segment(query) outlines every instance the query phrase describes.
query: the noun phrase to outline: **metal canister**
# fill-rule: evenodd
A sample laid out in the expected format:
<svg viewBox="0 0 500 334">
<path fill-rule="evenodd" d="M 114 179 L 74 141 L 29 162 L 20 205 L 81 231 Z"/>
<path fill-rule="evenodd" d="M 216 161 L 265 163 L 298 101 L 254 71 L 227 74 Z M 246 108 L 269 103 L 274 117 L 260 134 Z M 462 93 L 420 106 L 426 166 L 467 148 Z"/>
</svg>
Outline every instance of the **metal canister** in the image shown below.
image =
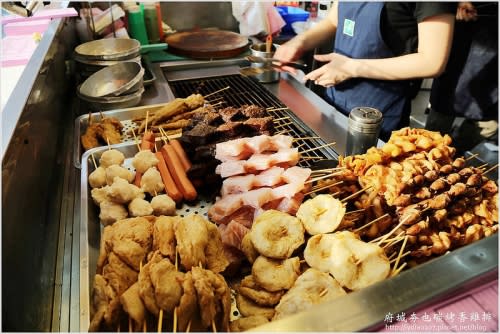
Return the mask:
<svg viewBox="0 0 500 334">
<path fill-rule="evenodd" d="M 347 138 L 346 143 L 346 155 L 364 154 L 369 147 L 376 146 L 383 118 L 382 113 L 377 109 L 369 107 L 357 107 L 352 109 L 349 114 Z"/>
</svg>

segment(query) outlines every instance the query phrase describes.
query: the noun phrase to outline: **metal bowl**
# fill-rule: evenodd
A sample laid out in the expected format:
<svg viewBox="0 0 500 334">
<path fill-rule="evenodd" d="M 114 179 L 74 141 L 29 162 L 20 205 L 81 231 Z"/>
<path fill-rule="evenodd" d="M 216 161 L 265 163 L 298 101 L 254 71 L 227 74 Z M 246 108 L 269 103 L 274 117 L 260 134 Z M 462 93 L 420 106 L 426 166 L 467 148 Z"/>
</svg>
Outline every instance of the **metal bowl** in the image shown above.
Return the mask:
<svg viewBox="0 0 500 334">
<path fill-rule="evenodd" d="M 134 39 L 116 38 L 108 38 L 88 42 L 78 45 L 75 49 L 75 54 L 81 58 L 97 60 L 121 60 L 134 57 L 135 54 L 139 54 L 140 50 L 140 42 Z"/>
<path fill-rule="evenodd" d="M 79 92 L 80 94 L 89 98 L 98 98 L 110 96 L 118 96 L 127 93 L 131 93 L 134 87 L 138 90 L 142 85 L 136 86 L 143 81 L 144 71 L 140 63 L 133 62 L 122 62 L 120 63 L 106 67 L 96 72 L 86 79 L 80 87 Z"/>
<path fill-rule="evenodd" d="M 88 103 L 89 108 L 95 111 L 100 111 L 118 109 L 133 107 L 140 103 L 144 89 L 143 87 L 137 91 L 131 94 L 119 96 L 120 97 L 111 97 L 93 98 L 89 98 L 80 94 L 78 88 L 77 94 L 80 98 Z"/>
</svg>

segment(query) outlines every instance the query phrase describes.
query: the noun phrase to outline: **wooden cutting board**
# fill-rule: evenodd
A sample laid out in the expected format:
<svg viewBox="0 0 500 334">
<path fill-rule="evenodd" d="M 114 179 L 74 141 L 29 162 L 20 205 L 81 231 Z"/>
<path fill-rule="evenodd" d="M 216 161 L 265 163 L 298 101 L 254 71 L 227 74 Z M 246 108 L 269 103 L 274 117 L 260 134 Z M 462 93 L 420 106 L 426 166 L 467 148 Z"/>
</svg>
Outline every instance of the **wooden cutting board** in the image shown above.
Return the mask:
<svg viewBox="0 0 500 334">
<path fill-rule="evenodd" d="M 236 56 L 243 52 L 250 45 L 248 38 L 234 32 L 221 30 L 200 30 L 198 31 L 192 31 L 175 33 L 168 36 L 165 40 L 168 45 L 168 51 L 175 54 L 192 58 L 201 59 L 228 58 Z"/>
</svg>

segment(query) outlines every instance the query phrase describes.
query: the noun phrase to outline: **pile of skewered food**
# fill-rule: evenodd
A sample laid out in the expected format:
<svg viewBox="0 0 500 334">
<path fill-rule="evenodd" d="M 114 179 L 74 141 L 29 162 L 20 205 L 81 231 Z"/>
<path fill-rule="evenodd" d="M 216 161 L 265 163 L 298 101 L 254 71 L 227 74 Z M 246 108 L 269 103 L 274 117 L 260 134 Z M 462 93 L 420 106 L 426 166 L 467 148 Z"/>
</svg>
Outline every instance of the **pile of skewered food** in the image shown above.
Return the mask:
<svg viewBox="0 0 500 334">
<path fill-rule="evenodd" d="M 91 194 L 93 200 L 100 209 L 100 220 L 103 225 L 109 225 L 121 219 L 129 217 L 135 217 L 151 215 L 175 215 L 176 203 L 180 203 L 184 200 L 193 202 L 197 197 L 197 191 L 187 177 L 186 171 L 189 167 L 189 162 L 179 142 L 175 140 L 165 143 L 160 150 L 153 153 L 152 148 L 156 144 L 154 135 L 149 134 L 144 136 L 138 152 L 132 160 L 134 172 L 122 166 L 125 160 L 124 154 L 117 149 L 109 149 L 101 154 L 98 167 L 95 163 L 95 169 L 89 176 L 89 184 L 92 189 Z"/>
<path fill-rule="evenodd" d="M 365 239 L 382 241 L 388 245 L 392 242 L 403 242 L 409 266 L 414 265 L 497 232 L 498 228 L 498 188 L 495 182 L 486 177 L 486 168 L 468 167 L 464 158 L 454 158 L 455 149 L 450 146 L 451 140 L 447 135 L 442 136 L 438 133 L 425 130 L 404 128 L 393 133 L 389 142 L 380 149 L 370 148 L 366 154 L 340 159 L 340 164 L 349 169 L 351 173 L 358 176 L 359 184 L 366 191 L 353 201 L 355 208 L 363 211 L 364 217 L 350 228 L 362 230 L 361 234 Z M 392 239 L 385 235 L 391 229 Z M 374 223 L 363 225 L 376 219 Z"/>
<path fill-rule="evenodd" d="M 88 125 L 85 132 L 81 137 L 81 143 L 84 149 L 87 150 L 100 146 L 103 146 L 111 144 L 117 144 L 121 142 L 122 135 L 121 133 L 123 126 L 119 120 L 113 117 L 104 117 L 101 113 L 101 118 L 99 121 L 93 120 L 90 113 L 88 121 Z"/>
<path fill-rule="evenodd" d="M 255 105 L 245 105 L 238 108 L 232 107 L 217 109 L 209 105 L 199 109 L 197 113 L 193 115 L 190 123 L 184 130 L 180 139 L 183 145 L 192 162 L 192 166 L 187 173 L 199 189 L 206 189 L 208 196 L 215 196 L 215 191 L 221 187 L 221 177 L 215 173 L 215 168 L 221 162 L 215 156 L 215 148 L 216 144 L 237 138 L 265 134 L 269 135 L 274 133 L 274 124 L 273 118 L 265 109 Z"/>
<path fill-rule="evenodd" d="M 192 214 L 186 217 L 149 216 L 124 219 L 104 228 L 102 235 L 96 275 L 93 282 L 91 320 L 89 331 L 100 331 L 105 330 L 118 331 L 127 327 L 129 331 L 146 331 L 156 327 L 160 331 L 228 331 L 231 302 L 230 289 L 221 273 L 228 264 L 222 250 L 222 243 L 216 226 L 198 215 Z"/>
</svg>

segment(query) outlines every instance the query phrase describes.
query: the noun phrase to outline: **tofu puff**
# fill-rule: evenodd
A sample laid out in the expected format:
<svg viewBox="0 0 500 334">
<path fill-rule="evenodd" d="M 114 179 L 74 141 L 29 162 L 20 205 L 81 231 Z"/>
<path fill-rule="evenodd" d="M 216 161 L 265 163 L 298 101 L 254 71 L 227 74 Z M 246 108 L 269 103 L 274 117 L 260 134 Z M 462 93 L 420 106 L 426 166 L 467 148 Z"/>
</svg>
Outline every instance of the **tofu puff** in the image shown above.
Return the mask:
<svg viewBox="0 0 500 334">
<path fill-rule="evenodd" d="M 138 217 L 151 215 L 153 213 L 153 209 L 150 203 L 147 201 L 143 199 L 139 198 L 135 198 L 129 203 L 128 208 L 129 213 L 131 217 Z"/>
<path fill-rule="evenodd" d="M 151 167 L 143 174 L 141 180 L 140 184 L 143 191 L 148 193 L 152 196 L 156 196 L 159 193 L 163 191 L 165 187 L 162 181 L 161 175 L 155 167 Z"/>
<path fill-rule="evenodd" d="M 151 201 L 151 205 L 153 209 L 154 214 L 157 216 L 165 215 L 166 216 L 172 216 L 176 214 L 176 204 L 174 200 L 167 195 L 166 194 L 162 194 L 160 195 L 154 196 Z"/>
<path fill-rule="evenodd" d="M 101 167 L 97 167 L 92 173 L 91 172 L 88 178 L 89 184 L 92 188 L 99 188 L 107 185 L 106 178 L 106 170 L 105 168 L 100 166 Z"/>
<path fill-rule="evenodd" d="M 144 173 L 149 169 L 157 165 L 159 161 L 155 154 L 150 150 L 140 150 L 134 157 L 132 161 L 132 164 L 138 173 Z"/>
<path fill-rule="evenodd" d="M 124 204 L 131 202 L 135 198 L 144 198 L 144 192 L 138 187 L 134 185 L 129 183 L 125 180 L 119 177 L 115 177 L 112 184 L 107 192 L 109 199 L 117 203 Z"/>
<path fill-rule="evenodd" d="M 114 177 L 119 177 L 129 182 L 129 183 L 133 182 L 135 175 L 134 173 L 123 167 L 118 165 L 110 165 L 112 166 L 108 166 L 105 170 L 105 177 L 106 183 L 107 185 L 111 185 L 114 181 Z M 90 175 L 89 177 L 89 183 L 90 181 Z"/>
</svg>

